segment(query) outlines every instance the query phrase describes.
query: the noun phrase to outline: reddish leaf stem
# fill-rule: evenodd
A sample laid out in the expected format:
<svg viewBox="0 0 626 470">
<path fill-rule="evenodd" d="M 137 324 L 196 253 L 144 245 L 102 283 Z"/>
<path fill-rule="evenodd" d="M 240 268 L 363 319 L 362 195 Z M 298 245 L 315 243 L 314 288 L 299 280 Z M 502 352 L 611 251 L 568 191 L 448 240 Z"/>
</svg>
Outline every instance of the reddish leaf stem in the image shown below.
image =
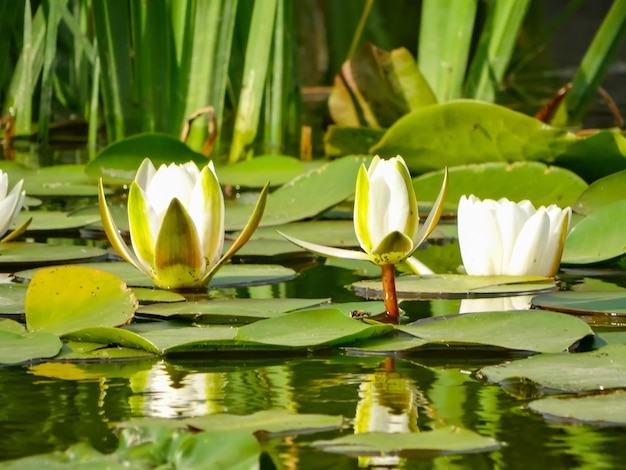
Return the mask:
<svg viewBox="0 0 626 470">
<path fill-rule="evenodd" d="M 395 266 L 392 264 L 382 265 L 382 278 L 384 302 L 387 314 L 394 324 L 399 324 L 399 311 L 396 293 L 395 280 Z"/>
</svg>

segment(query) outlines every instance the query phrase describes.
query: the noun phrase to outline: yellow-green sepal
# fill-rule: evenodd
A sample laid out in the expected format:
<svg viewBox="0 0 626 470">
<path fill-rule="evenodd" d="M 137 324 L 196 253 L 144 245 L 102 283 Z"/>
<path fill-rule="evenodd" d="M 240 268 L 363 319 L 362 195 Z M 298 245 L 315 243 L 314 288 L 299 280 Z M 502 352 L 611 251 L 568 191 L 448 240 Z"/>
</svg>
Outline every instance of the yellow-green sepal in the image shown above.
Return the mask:
<svg viewBox="0 0 626 470">
<path fill-rule="evenodd" d="M 153 265 L 155 241 L 150 226 L 148 211 L 146 205 L 143 191 L 137 183 L 133 181 L 130 187 L 128 199 L 128 208 L 129 226 L 132 239 L 132 245 L 137 257 L 149 266 Z"/>
<path fill-rule="evenodd" d="M 252 214 L 246 225 L 238 237 L 233 243 L 229 249 L 218 262 L 218 263 L 206 272 L 202 280 L 203 284 L 208 283 L 213 275 L 233 256 L 250 238 L 258 226 L 262 218 L 265 209 L 270 186 L 269 181 L 263 188 L 260 194 Z"/>
<path fill-rule="evenodd" d="M 369 214 L 369 207 L 370 185 L 368 171 L 363 163 L 359 170 L 356 183 L 354 207 L 354 220 L 355 232 L 360 245 L 368 252 L 373 248 L 368 226 Z"/>
<path fill-rule="evenodd" d="M 99 182 L 98 198 L 99 200 L 99 209 L 104 230 L 110 243 L 115 250 L 123 259 L 131 264 L 144 273 L 146 271 L 141 265 L 132 251 L 131 251 L 123 240 L 110 212 L 107 205 L 104 191 L 102 178 Z"/>
<path fill-rule="evenodd" d="M 25 233 L 28 227 L 32 221 L 32 217 L 27 220 L 21 225 L 17 228 L 9 233 L 3 238 L 0 241 L 0 243 L 4 243 L 9 242 L 16 239 L 24 233 Z"/>
<path fill-rule="evenodd" d="M 208 229 L 207 233 L 200 233 L 198 234 L 204 247 L 205 255 L 209 257 L 208 264 L 213 265 L 218 262 L 222 253 L 224 234 L 224 203 L 220 185 L 217 177 L 212 169 L 212 162 L 201 170 L 201 185 L 204 204 L 203 203 L 204 216 L 211 219 L 207 225 Z"/>
<path fill-rule="evenodd" d="M 403 233 L 398 231 L 395 231 L 388 234 L 374 250 L 372 251 L 370 255 L 373 262 L 378 265 L 393 264 L 397 264 L 403 261 L 413 250 L 413 241 Z"/>
<path fill-rule="evenodd" d="M 410 173 L 403 160 L 396 158 L 395 165 L 404 182 L 407 193 L 407 200 L 409 204 L 409 210 L 408 219 L 404 231 L 407 234 L 413 234 L 418 230 L 419 220 L 419 212 L 415 190 L 413 186 Z"/>
<path fill-rule="evenodd" d="M 330 247 L 304 241 L 298 239 L 290 236 L 280 231 L 276 232 L 292 243 L 304 249 L 312 252 L 315 254 L 326 257 L 363 260 L 368 261 L 373 261 L 366 253 L 360 251 L 348 250 L 334 247 Z"/>
<path fill-rule="evenodd" d="M 198 286 L 203 274 L 205 264 L 199 238 L 193 221 L 180 201 L 174 197 L 170 203 L 164 217 L 156 242 L 154 253 L 154 281 L 158 287 L 167 288 L 193 287 Z"/>
</svg>

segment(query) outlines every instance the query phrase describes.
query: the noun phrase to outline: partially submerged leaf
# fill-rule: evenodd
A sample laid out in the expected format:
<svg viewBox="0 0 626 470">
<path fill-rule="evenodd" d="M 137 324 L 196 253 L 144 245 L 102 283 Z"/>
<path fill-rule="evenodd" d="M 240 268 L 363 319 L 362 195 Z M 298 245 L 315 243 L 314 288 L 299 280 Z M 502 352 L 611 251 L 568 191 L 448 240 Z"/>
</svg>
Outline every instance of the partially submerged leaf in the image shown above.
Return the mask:
<svg viewBox="0 0 626 470">
<path fill-rule="evenodd" d="M 554 421 L 575 424 L 582 424 L 626 426 L 626 391 L 617 391 L 612 393 L 592 395 L 577 397 L 548 397 L 533 401 L 528 405 L 529 409 L 541 414 L 550 421 Z"/>
<path fill-rule="evenodd" d="M 540 308 L 560 312 L 587 315 L 595 314 L 616 315 L 621 316 L 626 314 L 626 291 L 562 291 L 535 296 L 532 301 L 533 305 Z"/>
</svg>

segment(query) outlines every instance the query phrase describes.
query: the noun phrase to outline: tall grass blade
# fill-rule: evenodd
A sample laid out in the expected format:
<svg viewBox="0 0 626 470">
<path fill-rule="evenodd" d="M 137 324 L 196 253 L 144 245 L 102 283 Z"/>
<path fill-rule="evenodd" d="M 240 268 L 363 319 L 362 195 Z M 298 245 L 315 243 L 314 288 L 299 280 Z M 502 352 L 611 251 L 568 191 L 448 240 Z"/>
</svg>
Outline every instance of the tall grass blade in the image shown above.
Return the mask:
<svg viewBox="0 0 626 470">
<path fill-rule="evenodd" d="M 477 6 L 477 0 L 424 0 L 422 7 L 422 13 L 419 32 L 418 55 L 419 69 L 440 102 L 462 97 L 463 84 L 466 73 Z"/>
<path fill-rule="evenodd" d="M 235 125 L 229 160 L 235 162 L 245 157 L 248 150 L 247 147 L 252 144 L 256 136 L 270 52 L 276 14 L 277 0 L 265 0 L 255 2 L 246 50 L 242 87 L 235 121 Z"/>
<path fill-rule="evenodd" d="M 220 27 L 220 17 L 223 5 L 229 0 L 205 0 L 196 2 L 194 15 L 190 18 L 192 22 L 186 34 L 181 35 L 176 32 L 175 36 L 183 39 L 183 45 L 181 46 L 182 62 L 178 70 L 179 76 L 177 82 L 178 92 L 182 93 L 181 100 L 184 105 L 182 112 L 178 117 L 177 132 L 179 135 L 185 121 L 196 111 L 210 105 L 210 90 L 215 64 L 215 53 Z M 195 150 L 200 150 L 207 136 L 207 124 L 206 117 L 202 116 L 195 120 L 191 126 L 187 144 Z"/>
<path fill-rule="evenodd" d="M 139 124 L 135 110 L 134 85 L 134 78 L 130 54 L 132 49 L 130 34 L 130 15 L 127 1 L 109 1 L 97 0 L 92 2 L 94 26 L 97 39 L 102 76 L 101 80 L 105 120 L 109 141 L 112 142 L 139 131 Z"/>
<path fill-rule="evenodd" d="M 349 50 L 347 55 L 346 60 L 350 60 L 355 54 L 357 49 L 368 17 L 372 7 L 374 3 L 374 0 L 366 0 L 365 5 L 359 19 L 359 21 L 351 42 Z"/>
<path fill-rule="evenodd" d="M 266 153 L 277 153 L 283 144 L 283 123 L 284 101 L 286 97 L 285 88 L 285 30 L 285 0 L 278 0 L 277 4 L 273 43 L 272 48 L 272 55 L 271 66 L 266 83 L 266 95 L 265 99 L 266 107 L 265 132 L 264 147 Z"/>
<path fill-rule="evenodd" d="M 57 35 L 59 24 L 63 10 L 67 10 L 67 0 L 55 0 L 44 4 L 44 11 L 46 14 L 46 30 L 44 52 L 44 57 L 39 110 L 38 128 L 37 135 L 39 142 L 47 143 L 48 138 L 48 133 L 50 120 L 53 89 L 54 65 L 57 49 Z"/>
<path fill-rule="evenodd" d="M 482 31 L 477 50 L 473 59 L 466 82 L 465 97 L 472 98 L 493 102 L 496 97 L 497 92 L 509 64 L 517 38 L 531 0 L 499 0 L 492 3 L 488 12 L 485 26 Z"/>
<path fill-rule="evenodd" d="M 95 158 L 95 152 L 97 145 L 97 138 L 99 123 L 99 93 L 101 69 L 100 66 L 100 60 L 97 54 L 97 51 L 94 51 L 93 56 L 92 86 L 91 95 L 89 106 L 88 123 L 88 146 L 90 153 L 90 159 Z M 97 50 L 97 42 L 95 46 Z"/>
<path fill-rule="evenodd" d="M 570 125 L 577 124 L 583 119 L 594 97 L 621 45 L 626 34 L 626 0 L 615 0 L 596 34 L 577 71 L 572 82 L 572 86 L 566 98 L 565 102 L 568 112 Z"/>
</svg>

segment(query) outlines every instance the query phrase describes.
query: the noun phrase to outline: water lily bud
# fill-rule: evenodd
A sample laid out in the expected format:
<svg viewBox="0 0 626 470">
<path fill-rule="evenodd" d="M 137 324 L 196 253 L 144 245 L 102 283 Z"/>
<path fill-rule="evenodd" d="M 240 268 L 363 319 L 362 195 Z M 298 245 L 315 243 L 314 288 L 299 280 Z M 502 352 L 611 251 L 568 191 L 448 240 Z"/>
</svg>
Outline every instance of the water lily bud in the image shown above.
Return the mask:
<svg viewBox="0 0 626 470">
<path fill-rule="evenodd" d="M 8 229 L 15 221 L 23 205 L 25 197 L 25 191 L 22 190 L 23 184 L 23 180 L 20 180 L 8 193 L 9 184 L 8 175 L 1 170 L 0 171 L 0 236 L 6 233 Z"/>
<path fill-rule="evenodd" d="M 124 259 L 149 276 L 158 287 L 172 289 L 201 287 L 207 285 L 211 277 L 221 265 L 231 257 L 248 239 L 260 221 L 267 193 L 267 186 L 263 191 L 248 225 L 226 255 L 222 256 L 224 240 L 224 200 L 212 161 L 201 170 L 193 163 L 162 165 L 157 170 L 149 159 L 144 159 L 130 188 L 128 200 L 129 225 L 133 252 L 129 249 L 121 238 L 106 205 L 103 188 L 100 181 L 100 209 L 106 233 L 113 246 Z"/>
<path fill-rule="evenodd" d="M 571 208 L 561 209 L 555 205 L 542 206 L 537 209 L 527 200 L 515 203 L 504 198 L 497 201 L 489 199 L 481 200 L 474 196 L 461 197 L 458 208 L 458 235 L 461 254 L 466 272 L 471 275 L 527 275 L 554 276 L 558 270 L 571 215 Z"/>
</svg>

